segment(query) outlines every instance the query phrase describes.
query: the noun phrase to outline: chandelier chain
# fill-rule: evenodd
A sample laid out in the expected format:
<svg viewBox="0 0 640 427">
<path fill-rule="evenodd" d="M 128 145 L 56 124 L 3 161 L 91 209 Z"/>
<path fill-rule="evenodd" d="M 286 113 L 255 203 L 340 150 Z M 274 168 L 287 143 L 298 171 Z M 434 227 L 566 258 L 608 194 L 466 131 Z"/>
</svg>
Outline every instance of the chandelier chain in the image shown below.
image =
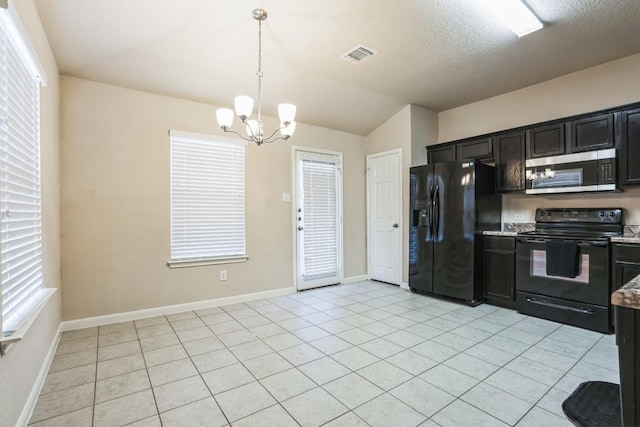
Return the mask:
<svg viewBox="0 0 640 427">
<path fill-rule="evenodd" d="M 262 67 L 262 23 L 263 19 L 258 19 L 258 28 L 259 32 L 258 37 L 258 69 L 256 73 L 258 80 L 258 109 L 257 114 L 258 123 L 261 123 L 261 80 L 263 76 Z"/>
</svg>

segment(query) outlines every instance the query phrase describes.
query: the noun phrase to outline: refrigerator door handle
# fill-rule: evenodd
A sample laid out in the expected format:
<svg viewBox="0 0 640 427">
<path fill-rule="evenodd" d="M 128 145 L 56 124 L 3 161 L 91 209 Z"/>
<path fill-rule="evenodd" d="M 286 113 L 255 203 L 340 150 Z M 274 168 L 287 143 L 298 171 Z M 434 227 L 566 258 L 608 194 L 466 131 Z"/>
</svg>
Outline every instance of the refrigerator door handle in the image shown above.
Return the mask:
<svg viewBox="0 0 640 427">
<path fill-rule="evenodd" d="M 431 184 L 431 187 L 429 191 L 429 204 L 428 202 L 429 209 L 428 214 L 429 218 L 428 219 L 429 231 L 433 236 L 434 230 L 434 221 L 433 223 L 434 217 L 433 213 L 434 209 L 434 192 L 435 186 Z"/>
<path fill-rule="evenodd" d="M 434 230 L 434 235 L 437 236 L 439 231 L 440 214 L 439 209 L 439 187 L 437 184 L 434 191 L 433 204 L 433 208 L 434 212 L 433 215 L 434 219 L 435 219 L 433 228 Z"/>
</svg>

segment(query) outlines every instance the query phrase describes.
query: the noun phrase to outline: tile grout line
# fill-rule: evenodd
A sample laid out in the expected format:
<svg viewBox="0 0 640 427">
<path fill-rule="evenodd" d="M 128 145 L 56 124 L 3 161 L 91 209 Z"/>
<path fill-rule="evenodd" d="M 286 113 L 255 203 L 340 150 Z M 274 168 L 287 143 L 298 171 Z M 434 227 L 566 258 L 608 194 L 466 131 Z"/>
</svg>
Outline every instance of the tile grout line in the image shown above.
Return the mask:
<svg viewBox="0 0 640 427">
<path fill-rule="evenodd" d="M 386 361 L 395 367 L 404 371 L 404 370 L 401 366 L 397 366 L 392 363 L 388 362 L 387 359 L 392 356 L 406 351 L 412 351 L 413 348 L 426 342 L 431 341 L 439 336 L 451 333 L 459 337 L 464 339 L 468 339 L 463 335 L 455 333 L 454 331 L 461 327 L 466 326 L 473 328 L 472 321 L 482 319 L 490 315 L 490 314 L 498 312 L 499 309 L 494 310 L 473 318 L 464 323 L 460 324 L 452 329 L 447 330 L 443 330 L 437 327 L 432 326 L 425 323 L 433 319 L 442 318 L 450 321 L 450 319 L 446 319 L 447 316 L 456 311 L 463 311 L 459 308 L 453 309 L 449 309 L 438 315 L 429 318 L 422 321 L 416 321 L 408 317 L 404 317 L 403 315 L 413 311 L 419 311 L 425 308 L 433 305 L 438 303 L 440 301 L 430 304 L 422 305 L 419 307 L 414 306 L 410 308 L 403 304 L 409 305 L 408 303 L 410 300 L 406 298 L 404 300 L 397 300 L 397 297 L 394 302 L 390 302 L 389 304 L 397 305 L 408 309 L 401 314 L 395 314 L 391 312 L 386 312 L 392 315 L 383 319 L 376 319 L 368 316 L 364 313 L 375 310 L 379 310 L 386 311 L 382 307 L 378 306 L 368 306 L 371 308 L 369 310 L 361 311 L 357 312 L 352 310 L 354 314 L 350 314 L 344 313 L 338 316 L 329 315 L 332 319 L 325 322 L 320 323 L 316 323 L 308 322 L 311 324 L 309 326 L 317 327 L 325 331 L 332 337 L 345 341 L 350 344 L 349 348 L 340 351 L 345 351 L 352 348 L 360 348 L 360 346 L 366 343 L 379 339 L 383 339 L 389 335 L 399 331 L 403 331 L 411 334 L 410 330 L 412 326 L 422 324 L 442 331 L 441 333 L 430 338 L 426 339 L 423 336 L 415 335 L 420 338 L 424 340 L 423 341 L 410 347 L 405 347 L 403 344 L 398 346 L 402 348 L 400 351 L 393 354 L 384 358 L 379 358 L 374 353 L 373 356 L 380 360 L 372 363 L 377 363 L 380 361 Z M 414 322 L 411 326 L 406 326 L 399 328 L 395 326 L 389 325 L 397 329 L 395 331 L 386 333 L 379 336 L 375 334 L 375 338 L 371 338 L 371 339 L 358 344 L 355 344 L 337 335 L 352 330 L 359 330 L 367 332 L 366 330 L 360 329 L 368 324 L 372 324 L 380 322 L 388 325 L 388 323 L 383 321 L 388 319 L 393 316 L 400 317 L 404 319 Z M 481 341 L 475 343 L 469 347 L 462 350 L 460 350 L 453 348 L 456 352 L 456 354 L 450 358 L 438 363 L 429 369 L 417 375 L 415 375 L 410 372 L 407 373 L 412 377 L 402 383 L 398 384 L 388 391 L 382 389 L 383 391 L 382 395 L 386 394 L 390 394 L 390 391 L 398 387 L 407 382 L 412 380 L 426 372 L 440 365 L 442 365 L 452 358 L 457 356 L 461 354 L 465 354 L 471 357 L 476 357 L 465 352 L 479 344 L 484 344 L 486 340 L 499 334 L 506 330 L 508 330 L 526 319 L 526 317 L 522 319 L 508 325 L 505 325 L 498 322 L 493 322 L 505 327 L 497 332 L 486 331 L 482 330 L 484 329 L 476 328 L 485 332 L 493 334 Z M 335 295 L 329 294 L 332 298 L 326 298 L 327 294 L 322 296 L 325 296 L 325 298 L 315 297 L 329 304 L 331 304 L 337 309 L 343 309 L 349 311 L 348 306 L 357 304 L 364 305 L 369 305 L 364 302 L 386 299 L 387 298 L 394 299 L 395 296 L 390 293 L 380 296 L 376 296 L 375 298 L 361 301 L 355 300 L 351 300 L 351 303 L 345 303 L 341 300 L 341 304 L 333 304 L 333 301 L 338 300 L 349 299 L 350 296 L 359 295 L 364 294 L 364 291 L 362 292 L 345 294 L 343 291 L 340 295 L 336 291 Z M 249 328 L 240 321 L 248 317 L 253 317 L 255 316 L 247 316 L 240 318 L 235 318 L 231 313 L 236 310 L 231 311 L 227 312 L 223 308 L 222 311 L 227 314 L 233 319 L 228 322 L 233 321 L 240 324 L 243 329 L 241 330 L 247 331 L 255 336 L 255 341 L 258 341 L 265 345 L 273 351 L 268 354 L 280 354 L 278 352 L 291 347 L 285 347 L 284 349 L 276 350 L 264 342 L 264 338 L 259 337 L 253 333 L 250 329 L 261 326 L 264 326 L 272 324 L 279 326 L 279 323 L 288 319 L 273 320 L 267 317 L 262 313 L 254 309 L 254 307 L 245 304 L 247 308 L 251 309 L 256 312 L 255 317 L 259 316 L 265 317 L 270 323 Z M 356 326 L 353 324 L 346 322 L 350 327 L 350 328 L 340 332 L 332 332 L 328 330 L 322 328 L 322 324 L 336 320 L 343 322 L 345 317 L 349 317 L 354 315 L 364 316 L 373 321 L 367 323 Z M 583 360 L 586 355 L 599 343 L 604 340 L 604 336 L 601 336 L 586 350 L 580 358 L 575 361 L 569 369 L 565 371 L 562 377 L 554 383 L 544 395 L 523 415 L 523 417 L 527 415 L 544 397 L 551 390 L 562 380 L 577 363 L 584 361 L 584 363 L 589 363 Z M 263 299 L 278 307 L 279 310 L 285 311 L 293 315 L 293 319 L 299 319 L 305 321 L 307 320 L 300 316 L 309 316 L 315 314 L 315 313 L 310 313 L 299 315 L 294 312 L 297 307 L 286 305 L 288 306 L 283 306 L 271 301 L 272 299 Z M 534 359 L 530 359 L 522 355 L 540 343 L 543 339 L 548 337 L 558 330 L 562 326 L 558 326 L 539 339 L 534 344 L 524 343 L 523 344 L 528 346 L 527 349 L 515 355 L 515 358 L 522 357 L 529 360 L 539 363 Z M 288 296 L 284 296 L 286 297 L 272 298 L 278 300 L 286 298 L 290 299 L 294 301 L 300 305 L 308 307 L 313 310 L 317 313 L 321 313 L 321 311 L 311 307 L 311 305 L 301 301 L 302 299 L 291 298 Z M 96 354 L 96 369 L 94 389 L 94 398 L 93 400 L 94 404 L 92 409 L 93 411 L 93 417 L 95 417 L 95 404 L 97 384 L 97 365 L 99 362 L 97 353 Z M 169 323 L 171 329 L 178 339 L 180 343 L 182 348 L 186 351 L 184 345 L 186 343 L 181 340 L 174 327 L 172 322 L 168 320 L 167 316 L 164 316 L 164 320 Z M 355 373 L 366 381 L 374 385 L 369 380 L 363 377 L 356 371 L 354 371 L 349 368 L 345 366 L 349 373 L 339 377 L 333 379 L 329 382 L 337 380 L 351 373 Z M 332 356 L 338 352 L 330 353 L 325 353 L 320 350 L 323 354 L 322 358 L 327 357 L 330 359 L 335 361 L 342 366 L 344 366 L 339 361 L 335 360 Z M 233 352 L 230 352 L 243 368 L 247 369 L 245 364 L 248 360 L 252 360 L 256 358 L 256 357 L 242 361 L 237 358 Z M 300 365 L 294 365 L 291 369 L 295 368 L 299 372 L 307 378 L 309 378 L 303 373 L 305 372 L 300 371 L 300 367 L 313 362 L 313 360 Z M 314 348 L 315 348 L 312 343 L 317 340 L 323 338 L 316 338 L 318 339 L 307 341 L 306 339 L 302 339 L 303 343 L 299 344 L 300 345 L 305 344 L 309 345 Z M 293 332 L 302 328 L 298 328 L 292 330 L 285 328 L 285 332 L 280 333 L 283 334 L 290 334 L 295 336 L 299 339 Z M 211 329 L 211 325 L 204 323 L 205 327 L 210 331 L 217 340 L 221 341 L 217 335 Z M 150 380 L 148 368 L 144 355 L 144 351 L 140 349 L 142 353 L 143 359 L 145 363 L 145 367 L 147 374 L 147 378 Z M 136 333 L 138 345 L 141 347 L 141 343 L 140 338 L 137 333 L 139 328 L 134 324 L 134 329 Z M 312 379 L 310 379 L 314 384 L 328 393 L 323 387 L 327 384 L 321 385 L 319 384 Z M 262 384 L 255 376 L 250 370 L 249 372 L 257 383 Z M 266 390 L 273 399 L 282 407 L 281 402 L 278 402 L 270 392 Z M 156 405 L 156 409 L 159 416 L 159 409 L 157 406 L 157 402 L 155 399 L 155 392 L 154 394 L 154 402 Z M 98 342 L 96 348 L 96 352 L 100 352 L 99 351 L 99 333 L 98 335 Z M 498 365 L 498 370 L 503 369 L 507 369 L 504 365 Z M 223 347 L 229 351 L 231 350 L 227 345 L 222 342 Z M 186 352 L 188 359 L 193 363 L 190 353 Z M 197 369 L 199 375 L 204 383 L 204 379 L 201 373 Z M 380 395 L 358 406 L 359 407 L 380 396 Z M 201 319 L 199 314 L 195 312 L 195 318 Z M 521 329 L 522 332 L 527 333 L 532 333 L 525 329 Z M 497 350 L 499 350 L 499 348 L 494 347 L 489 344 L 485 344 Z M 357 408 L 347 410 L 347 413 L 352 412 Z M 486 378 L 478 382 L 478 384 L 485 382 Z M 395 344 L 393 345 L 398 345 L 394 341 L 385 340 Z M 461 400 L 460 397 L 456 397 L 452 403 L 456 400 Z M 458 372 L 464 373 L 454 368 L 450 368 Z M 227 420 L 226 415 L 223 410 L 221 411 Z M 322 304 L 322 302 L 314 302 L 314 304 Z M 279 373 L 276 373 L 264 378 L 267 378 L 273 375 L 277 375 Z M 210 395 L 215 398 L 209 388 Z M 361 349 L 369 354 L 373 354 L 365 350 Z M 335 399 L 335 397 L 330 393 L 328 394 Z M 489 321 L 494 321 L 491 319 L 483 319 Z M 436 308 L 443 309 L 439 306 L 434 307 Z M 111 345 L 121 344 L 119 343 L 115 343 Z M 166 348 L 167 347 L 161 347 L 157 349 Z M 422 357 L 426 357 L 419 353 L 418 353 Z M 153 385 L 151 385 L 152 391 L 153 393 Z M 194 329 L 192 328 L 188 328 L 185 330 Z M 512 338 L 506 336 L 503 338 Z M 519 396 L 511 395 L 517 398 Z M 287 399 L 295 397 L 296 396 L 292 396 Z M 171 363 L 171 361 L 163 363 Z M 475 409 L 481 410 L 479 407 Z M 260 305 L 266 305 L 267 303 L 263 304 Z M 310 298 L 314 298 L 312 295 Z M 466 317 L 472 317 L 471 315 Z M 518 327 L 513 329 L 519 329 Z M 505 392 L 505 391 L 500 389 L 501 391 Z M 432 419 L 429 416 L 428 419 Z M 297 395 L 303 394 L 304 392 Z M 448 347 L 445 343 L 444 345 Z M 562 354 L 558 353 L 560 355 L 564 355 Z M 365 366 L 370 366 L 371 364 Z M 442 390 L 445 392 L 447 390 Z M 238 344 L 242 345 L 243 343 Z M 512 394 L 507 392 L 505 393 Z M 465 308 L 464 306 L 461 308 Z M 359 369 L 363 369 L 363 367 Z M 446 407 L 450 405 L 444 406 Z M 285 412 L 287 412 L 285 408 Z M 254 414 L 250 414 L 249 416 Z M 433 384 L 430 385 L 434 386 Z"/>
<path fill-rule="evenodd" d="M 135 324 L 135 321 L 133 321 L 134 330 L 137 338 L 138 346 L 139 346 L 144 365 L 152 395 L 154 400 L 154 403 L 160 425 L 162 427 L 163 423 L 160 413 L 158 405 L 157 400 L 151 379 L 149 373 L 147 362 L 138 333 L 138 328 Z M 137 420 L 133 422 L 141 421 Z M 146 417 L 149 418 L 151 417 Z M 166 320 L 166 316 L 165 317 Z"/>
<path fill-rule="evenodd" d="M 224 412 L 209 386 L 203 377 L 202 374 L 193 360 L 191 355 L 185 347 L 183 342 L 178 335 L 171 321 L 167 317 L 167 321 L 173 332 L 176 336 L 179 342 L 187 357 L 192 364 L 196 370 L 198 376 L 207 389 L 211 397 L 215 403 L 221 413 L 227 422 L 228 425 L 232 425 L 226 413 Z M 213 335 L 217 339 L 227 348 L 222 342 L 219 338 L 200 317 L 195 310 L 190 310 L 207 328 Z M 170 410 L 174 410 L 194 403 L 196 402 L 190 402 L 172 409 Z M 207 397 L 200 400 L 208 399 L 210 397 Z"/>
<path fill-rule="evenodd" d="M 596 344 L 600 341 L 601 337 L 593 344 L 589 348 L 580 359 L 577 359 L 575 363 L 568 369 L 565 372 L 554 384 L 554 385 L 549 388 L 536 402 L 529 410 L 525 415 L 518 420 L 518 422 L 528 414 L 533 408 L 538 407 L 537 405 L 544 399 L 549 392 L 553 390 L 558 383 L 569 374 L 569 373 L 584 357 L 590 350 L 594 348 Z M 548 411 L 544 408 L 540 407 L 540 408 L 554 415 L 552 412 Z M 550 332 L 545 338 L 552 334 Z"/>
</svg>

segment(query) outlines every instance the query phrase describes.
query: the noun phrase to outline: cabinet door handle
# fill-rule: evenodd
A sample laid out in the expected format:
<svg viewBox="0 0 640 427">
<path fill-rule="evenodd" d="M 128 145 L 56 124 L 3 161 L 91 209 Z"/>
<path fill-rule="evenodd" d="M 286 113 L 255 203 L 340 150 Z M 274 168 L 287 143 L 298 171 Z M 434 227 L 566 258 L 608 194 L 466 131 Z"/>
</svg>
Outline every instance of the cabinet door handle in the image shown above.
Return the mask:
<svg viewBox="0 0 640 427">
<path fill-rule="evenodd" d="M 395 223 L 391 226 L 394 228 L 398 228 L 399 226 L 399 224 L 397 223 Z"/>
</svg>

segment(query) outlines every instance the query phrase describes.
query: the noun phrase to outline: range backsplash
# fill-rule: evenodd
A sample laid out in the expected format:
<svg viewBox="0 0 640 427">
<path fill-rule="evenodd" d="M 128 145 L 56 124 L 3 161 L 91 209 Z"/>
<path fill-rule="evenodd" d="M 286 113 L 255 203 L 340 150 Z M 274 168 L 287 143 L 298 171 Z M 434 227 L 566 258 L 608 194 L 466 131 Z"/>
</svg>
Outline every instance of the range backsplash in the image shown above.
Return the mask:
<svg viewBox="0 0 640 427">
<path fill-rule="evenodd" d="M 640 225 L 625 225 L 624 228 L 624 236 L 629 237 L 640 237 Z"/>
<path fill-rule="evenodd" d="M 535 223 L 521 223 L 509 222 L 505 222 L 504 224 L 503 222 L 503 227 L 502 231 L 507 232 L 524 232 L 533 231 L 535 228 Z"/>
<path fill-rule="evenodd" d="M 620 192 L 602 193 L 585 193 L 554 195 L 556 196 L 542 195 L 506 194 L 502 196 L 502 216 L 503 228 L 510 223 L 520 224 L 535 223 L 535 208 L 578 208 L 582 207 L 623 208 L 623 223 L 629 227 L 628 233 L 633 233 L 635 223 L 640 225 L 640 186 L 630 188 Z"/>
</svg>

